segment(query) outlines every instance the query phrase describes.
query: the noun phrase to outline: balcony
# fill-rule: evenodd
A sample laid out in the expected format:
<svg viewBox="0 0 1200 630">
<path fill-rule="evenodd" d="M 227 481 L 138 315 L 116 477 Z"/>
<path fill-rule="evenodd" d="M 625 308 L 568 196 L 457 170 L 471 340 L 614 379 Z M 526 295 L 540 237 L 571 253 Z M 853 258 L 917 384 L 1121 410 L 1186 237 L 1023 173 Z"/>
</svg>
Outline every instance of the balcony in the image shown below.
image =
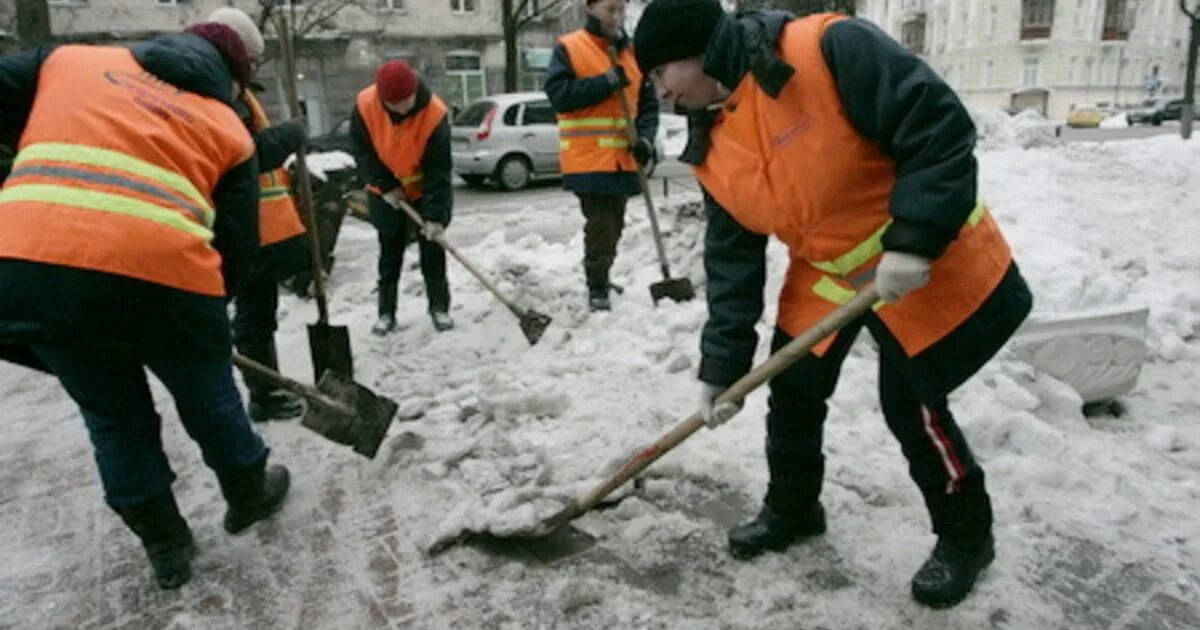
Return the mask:
<svg viewBox="0 0 1200 630">
<path fill-rule="evenodd" d="M 1054 0 L 1022 0 L 1021 40 L 1030 40 L 1047 39 L 1051 36 L 1054 12 Z"/>
</svg>

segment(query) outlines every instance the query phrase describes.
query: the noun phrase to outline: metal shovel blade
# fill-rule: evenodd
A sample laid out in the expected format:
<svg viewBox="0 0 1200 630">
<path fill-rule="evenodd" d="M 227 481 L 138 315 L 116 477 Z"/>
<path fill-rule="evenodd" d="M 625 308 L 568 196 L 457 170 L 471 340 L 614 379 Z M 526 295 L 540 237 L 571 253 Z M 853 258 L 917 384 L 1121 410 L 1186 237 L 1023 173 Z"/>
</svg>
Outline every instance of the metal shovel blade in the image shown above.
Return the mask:
<svg viewBox="0 0 1200 630">
<path fill-rule="evenodd" d="M 552 317 L 529 308 L 519 315 L 519 324 L 530 345 L 535 345 L 542 336 L 552 321 Z"/>
<path fill-rule="evenodd" d="M 695 296 L 695 290 L 689 278 L 671 278 L 653 283 L 650 287 L 650 292 L 654 303 L 657 304 L 661 299 L 667 298 L 677 302 L 691 301 Z"/>
<path fill-rule="evenodd" d="M 337 402 L 339 406 L 310 403 L 301 424 L 336 443 L 349 446 L 356 452 L 370 458 L 374 458 L 398 409 L 398 404 L 389 398 L 377 395 L 369 389 L 334 371 L 325 371 L 318 385 L 318 390 L 331 400 Z"/>
<path fill-rule="evenodd" d="M 348 379 L 353 379 L 353 363 L 348 332 L 346 326 L 335 326 L 319 322 L 308 325 L 308 332 L 311 358 L 314 371 L 314 380 L 320 380 L 327 371 L 334 372 L 344 375 Z"/>
</svg>

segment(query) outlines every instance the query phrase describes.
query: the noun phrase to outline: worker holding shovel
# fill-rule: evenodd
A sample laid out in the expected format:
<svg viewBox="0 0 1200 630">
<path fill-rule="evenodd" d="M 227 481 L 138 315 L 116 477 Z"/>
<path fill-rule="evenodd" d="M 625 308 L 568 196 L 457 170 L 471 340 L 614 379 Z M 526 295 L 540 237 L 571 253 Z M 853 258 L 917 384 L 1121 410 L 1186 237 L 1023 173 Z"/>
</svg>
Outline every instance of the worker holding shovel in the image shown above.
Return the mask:
<svg viewBox="0 0 1200 630">
<path fill-rule="evenodd" d="M 452 212 L 452 163 L 450 147 L 450 127 L 446 104 L 432 92 L 407 63 L 396 60 L 384 63 L 377 70 L 374 84 L 359 92 L 351 121 L 351 135 L 356 148 L 355 158 L 360 176 L 367 185 L 370 217 L 378 232 L 380 246 L 378 292 L 378 320 L 372 329 L 373 334 L 385 335 L 394 330 L 399 281 L 405 247 L 412 236 L 418 240 L 422 273 L 424 278 L 430 314 L 436 331 L 453 329 L 453 321 L 448 312 L 450 301 L 445 252 L 434 240 L 449 223 Z M 429 233 L 424 232 L 398 208 L 402 200 L 420 209 Z"/>
<path fill-rule="evenodd" d="M 873 283 L 882 300 L 771 379 L 766 451 L 770 482 L 759 516 L 729 532 L 730 552 L 745 560 L 825 531 L 825 516 L 819 497 L 823 477 L 822 428 L 841 365 L 861 328 L 867 328 L 879 345 L 879 393 L 886 422 L 900 444 L 931 515 L 937 546 L 911 582 L 913 598 L 934 608 L 954 605 L 966 596 L 994 555 L 991 504 L 982 472 L 947 406 L 947 396 L 994 355 L 1028 314 L 1033 300 L 996 222 L 976 197 L 975 131 L 968 114 L 951 89 L 921 61 L 867 22 L 824 13 L 799 19 L 778 11 L 726 15 L 716 0 L 655 0 L 644 12 L 634 38 L 638 65 L 655 83 L 661 98 L 689 109 L 691 136 L 684 154 L 704 188 L 708 222 L 705 253 L 710 314 L 701 339 L 702 416 L 711 427 L 729 419 L 741 404 L 718 396 L 750 369 L 758 338 L 754 328 L 763 311 L 767 240 L 772 234 L 789 247 L 791 263 L 780 295 L 773 349 L 780 348 Z"/>
<path fill-rule="evenodd" d="M 189 526 L 180 514 L 171 487 L 175 477 L 162 447 L 161 424 L 146 377 L 147 368 L 167 387 L 186 431 L 200 447 L 205 464 L 215 472 L 227 504 L 223 527 L 233 534 L 279 510 L 290 486 L 286 468 L 267 464 L 269 449 L 253 430 L 242 407 L 230 364 L 232 344 L 226 303 L 244 281 L 259 245 L 257 170 L 252 139 L 232 108 L 239 92 L 248 88 L 251 72 L 249 57 L 235 31 L 221 24 L 203 23 L 129 47 L 72 45 L 0 57 L 0 144 L 20 137 L 13 169 L 0 190 L 0 346 L 27 348 L 44 370 L 53 373 L 81 410 L 93 447 L 107 503 L 142 542 L 161 588 L 176 588 L 189 581 L 195 547 Z"/>
<path fill-rule="evenodd" d="M 626 0 L 587 0 L 587 25 L 560 38 L 554 50 L 544 88 L 558 116 L 561 167 L 564 188 L 578 195 L 585 220 L 584 264 L 591 311 L 611 309 L 609 275 L 623 227 L 627 199 L 640 193 L 637 169 L 654 158 L 654 143 L 658 122 L 658 104 L 652 86 L 642 78 L 623 28 Z M 629 124 L 636 126 L 638 140 L 631 145 L 627 134 Z M 620 95 L 623 90 L 632 111 L 626 117 Z M 615 47 L 617 62 L 614 66 L 608 48 Z"/>
</svg>

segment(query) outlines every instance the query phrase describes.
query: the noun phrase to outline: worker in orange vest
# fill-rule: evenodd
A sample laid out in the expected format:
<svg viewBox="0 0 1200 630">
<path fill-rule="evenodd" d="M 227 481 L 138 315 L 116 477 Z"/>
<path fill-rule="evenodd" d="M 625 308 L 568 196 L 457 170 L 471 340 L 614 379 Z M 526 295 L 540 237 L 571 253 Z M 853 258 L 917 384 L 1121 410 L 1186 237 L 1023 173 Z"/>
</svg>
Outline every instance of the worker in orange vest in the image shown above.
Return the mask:
<svg viewBox="0 0 1200 630">
<path fill-rule="evenodd" d="M 24 348 L 38 366 L 54 374 L 82 410 L 108 503 L 141 540 L 161 588 L 176 588 L 189 580 L 195 548 L 189 526 L 180 514 L 171 489 L 174 476 L 162 447 L 161 426 L 144 370 L 153 372 L 173 396 L 181 421 L 217 477 L 228 506 L 223 527 L 234 534 L 277 511 L 289 489 L 289 471 L 278 465 L 267 466 L 269 450 L 248 422 L 231 370 L 232 343 L 226 303 L 246 278 L 258 247 L 258 186 L 253 142 L 232 106 L 250 80 L 250 61 L 238 36 L 224 25 L 204 23 L 130 47 L 69 45 L 0 57 L 0 144 L 19 137 L 13 169 L 0 189 L 0 346 Z"/>
<path fill-rule="evenodd" d="M 272 127 L 264 109 L 248 88 L 235 103 L 235 109 L 254 138 L 259 172 L 260 209 L 259 225 L 261 250 L 253 263 L 248 278 L 234 302 L 233 332 L 235 345 L 240 353 L 272 369 L 278 370 L 278 357 L 274 337 L 277 328 L 278 288 L 280 282 L 308 269 L 305 228 L 299 217 L 295 200 L 290 192 L 290 177 L 283 166 L 286 159 L 300 148 L 307 135 L 307 124 L 303 116 Z M 242 373 L 249 394 L 248 411 L 251 420 L 256 422 L 297 417 L 304 411 L 303 401 L 297 396 L 247 372 Z M 265 46 L 262 34 L 252 19 L 241 10 L 231 7 L 219 7 L 208 16 L 208 21 L 226 25 L 237 33 L 254 65 L 262 56 Z"/>
<path fill-rule="evenodd" d="M 1032 298 L 995 219 L 977 198 L 974 124 L 956 95 L 928 66 L 868 22 L 825 13 L 798 19 L 778 11 L 726 15 L 716 0 L 655 0 L 645 9 L 634 38 L 639 64 L 655 83 L 661 98 L 691 110 L 689 146 L 684 152 L 704 190 L 708 219 L 705 254 L 709 316 L 701 337 L 701 405 L 705 421 L 712 427 L 732 417 L 741 404 L 714 403 L 720 393 L 748 371 L 757 345 L 756 325 L 763 311 L 767 236 L 775 236 L 790 249 L 790 265 L 780 295 L 773 349 L 781 348 L 873 280 L 883 300 L 875 309 L 824 341 L 770 383 L 766 456 L 771 479 L 760 514 L 728 535 L 732 555 L 744 559 L 826 531 L 825 513 L 818 499 L 823 477 L 822 430 L 841 364 L 864 326 L 878 343 L 880 405 L 931 515 L 937 545 L 911 582 L 913 598 L 930 607 L 949 607 L 964 599 L 994 555 L 992 507 L 982 473 L 948 407 L 947 396 L 986 363 L 1013 333 L 1031 310 Z"/>
<path fill-rule="evenodd" d="M 586 0 L 587 21 L 585 27 L 561 37 L 553 51 L 544 88 L 558 116 L 561 167 L 564 189 L 577 194 L 585 220 L 584 267 L 591 311 L 610 310 L 610 272 L 623 228 L 627 198 L 641 193 L 637 170 L 655 158 L 654 141 L 658 125 L 658 102 L 651 84 L 643 79 L 624 29 L 626 0 Z M 635 125 L 638 139 L 631 147 L 627 136 L 629 125 Z M 620 99 L 623 91 L 633 120 L 627 119 Z M 616 54 L 617 64 L 613 63 L 609 49 Z"/>
<path fill-rule="evenodd" d="M 398 287 L 406 244 L 414 237 L 418 240 L 421 269 L 425 284 L 429 312 L 436 330 L 443 331 L 453 328 L 453 321 L 449 314 L 450 301 L 445 252 L 434 240 L 450 223 L 453 203 L 449 120 L 446 106 L 425 84 L 407 63 L 397 60 L 384 63 L 377 70 L 374 84 L 358 93 L 351 121 L 351 136 L 356 148 L 355 158 L 359 175 L 367 185 L 370 218 L 377 230 L 380 247 L 378 266 L 378 319 L 371 331 L 377 335 L 387 335 L 395 329 Z M 398 206 L 403 199 L 421 213 L 429 232 L 423 232 Z"/>
</svg>

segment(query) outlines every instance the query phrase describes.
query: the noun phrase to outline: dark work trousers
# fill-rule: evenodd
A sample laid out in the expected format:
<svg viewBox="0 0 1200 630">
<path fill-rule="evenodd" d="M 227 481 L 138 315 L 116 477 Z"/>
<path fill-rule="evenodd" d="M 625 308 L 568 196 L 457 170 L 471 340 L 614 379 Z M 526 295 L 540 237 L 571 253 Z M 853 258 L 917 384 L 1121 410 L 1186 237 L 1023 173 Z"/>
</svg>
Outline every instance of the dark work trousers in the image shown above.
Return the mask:
<svg viewBox="0 0 1200 630">
<path fill-rule="evenodd" d="M 376 195 L 369 195 L 369 208 L 371 220 L 377 231 L 380 247 L 378 263 L 379 314 L 394 316 L 399 282 L 407 243 L 415 237 L 418 243 L 421 268 L 427 295 L 429 312 L 447 312 L 450 306 L 450 294 L 447 277 L 446 254 L 440 245 L 425 238 L 416 224 L 400 210 L 393 208 Z"/>
<path fill-rule="evenodd" d="M 274 334 L 277 329 L 278 285 L 275 279 L 268 274 L 255 272 L 249 277 L 234 301 L 235 311 L 232 326 L 234 343 L 240 353 L 261 364 L 276 370 L 278 365 L 274 344 Z M 244 380 L 253 401 L 278 389 L 274 384 L 254 376 L 250 373 L 243 372 Z"/>
<path fill-rule="evenodd" d="M 84 350 L 38 346 L 33 351 L 56 376 L 72 399 L 80 406 L 91 440 L 108 504 L 115 508 L 131 506 L 166 493 L 175 478 L 163 449 L 161 437 L 161 418 L 156 412 L 145 372 L 146 367 L 161 380 L 173 397 L 178 414 L 187 432 L 200 447 L 204 462 L 220 476 L 254 463 L 266 456 L 268 448 L 251 428 L 234 381 L 231 362 L 227 360 L 212 361 L 156 360 L 144 364 Z"/>
<path fill-rule="evenodd" d="M 589 290 L 607 293 L 609 286 L 609 271 L 615 259 L 619 240 L 623 231 L 627 198 L 623 196 L 601 195 L 586 193 L 577 193 L 585 219 L 584 260 L 585 275 Z"/>
<path fill-rule="evenodd" d="M 778 512 L 801 511 L 818 499 L 824 474 L 822 447 L 823 424 L 828 412 L 827 399 L 834 393 L 841 367 L 857 335 L 865 326 L 879 345 L 879 393 L 883 415 L 908 462 L 910 475 L 921 491 L 931 515 L 935 534 L 974 539 L 989 534 L 992 521 L 991 505 L 984 484 L 984 474 L 976 462 L 947 404 L 947 396 L 994 356 L 1030 312 L 1033 296 L 1014 265 L 993 293 L 970 318 L 951 333 L 914 357 L 909 357 L 876 314 L 870 313 L 842 328 L 822 357 L 810 353 L 770 381 L 766 452 L 771 479 L 765 502 Z M 791 340 L 790 336 L 778 329 L 771 344 L 773 353 Z"/>
</svg>

